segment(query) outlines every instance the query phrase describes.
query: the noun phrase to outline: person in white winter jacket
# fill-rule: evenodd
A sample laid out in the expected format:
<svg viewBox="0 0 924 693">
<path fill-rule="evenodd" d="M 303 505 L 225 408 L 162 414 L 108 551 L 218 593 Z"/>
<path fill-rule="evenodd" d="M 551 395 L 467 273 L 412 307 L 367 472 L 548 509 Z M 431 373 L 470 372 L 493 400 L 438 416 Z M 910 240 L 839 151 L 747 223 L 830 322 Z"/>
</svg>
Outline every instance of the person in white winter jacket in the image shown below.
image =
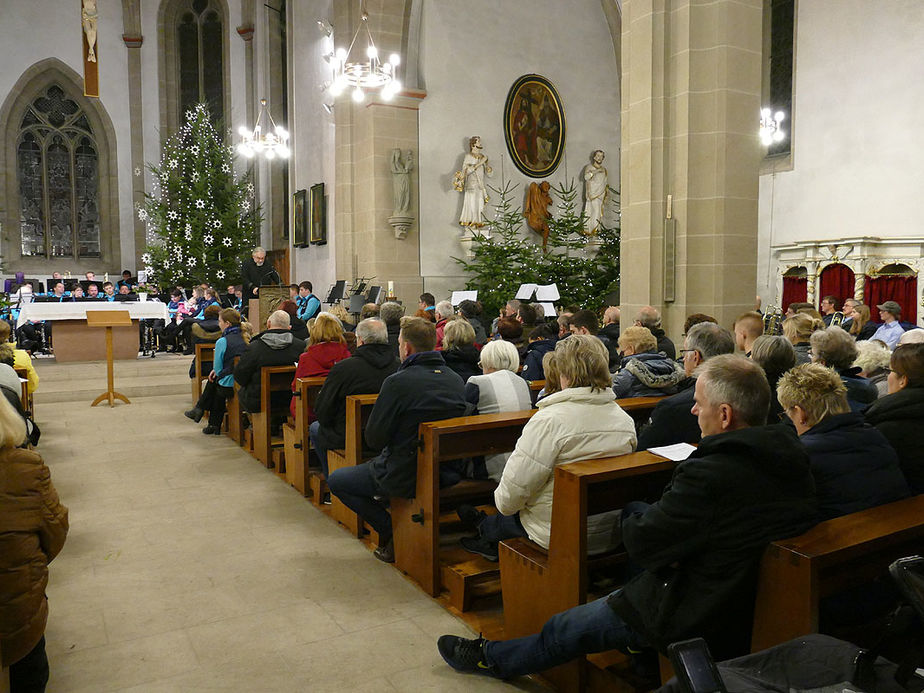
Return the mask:
<svg viewBox="0 0 924 693">
<path fill-rule="evenodd" d="M 608 366 L 608 352 L 600 340 L 590 335 L 573 335 L 557 344 L 554 352 L 562 389 L 540 400 L 537 405 L 539 410 L 526 425 L 506 465 L 495 493 L 496 515 L 488 515 L 469 507 L 458 511 L 462 520 L 478 527 L 479 536 L 461 540 L 464 548 L 492 560 L 497 560 L 497 543 L 504 539 L 525 536 L 545 548 L 549 545 L 553 493 L 554 469 L 559 464 L 624 454 L 634 451 L 637 442 L 633 419 L 616 403 Z"/>
</svg>

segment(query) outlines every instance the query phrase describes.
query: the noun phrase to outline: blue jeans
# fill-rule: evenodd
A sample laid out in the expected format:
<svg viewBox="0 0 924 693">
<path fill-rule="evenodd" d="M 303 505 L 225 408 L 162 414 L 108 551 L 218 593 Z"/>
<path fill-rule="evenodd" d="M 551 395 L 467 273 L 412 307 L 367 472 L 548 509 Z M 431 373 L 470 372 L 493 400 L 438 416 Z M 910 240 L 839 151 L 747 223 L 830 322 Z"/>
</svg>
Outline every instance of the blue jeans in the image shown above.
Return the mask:
<svg viewBox="0 0 924 693">
<path fill-rule="evenodd" d="M 595 601 L 569 609 L 550 618 L 543 627 L 540 633 L 508 641 L 490 641 L 484 647 L 486 663 L 493 666 L 497 674 L 504 679 L 542 671 L 562 664 L 582 655 L 616 649 L 624 651 L 628 648 L 639 649 L 646 646 L 640 636 L 621 620 L 617 614 L 608 605 L 605 597 Z"/>
<path fill-rule="evenodd" d="M 320 445 L 319 440 L 319 431 L 320 423 L 316 421 L 309 425 L 309 438 L 319 460 L 320 465 L 323 477 L 327 480 L 329 473 L 327 458 L 327 450 Z"/>
<path fill-rule="evenodd" d="M 379 534 L 380 544 L 385 545 L 392 537 L 392 526 L 390 514 L 381 502 L 373 497 L 385 495 L 373 477 L 371 461 L 352 467 L 344 467 L 333 471 L 327 481 L 331 493 L 368 523 Z"/>
<path fill-rule="evenodd" d="M 527 533 L 524 529 L 517 513 L 508 516 L 499 513 L 491 515 L 486 515 L 478 525 L 478 530 L 482 539 L 496 545 L 502 540 L 519 537 L 527 537 Z"/>
</svg>

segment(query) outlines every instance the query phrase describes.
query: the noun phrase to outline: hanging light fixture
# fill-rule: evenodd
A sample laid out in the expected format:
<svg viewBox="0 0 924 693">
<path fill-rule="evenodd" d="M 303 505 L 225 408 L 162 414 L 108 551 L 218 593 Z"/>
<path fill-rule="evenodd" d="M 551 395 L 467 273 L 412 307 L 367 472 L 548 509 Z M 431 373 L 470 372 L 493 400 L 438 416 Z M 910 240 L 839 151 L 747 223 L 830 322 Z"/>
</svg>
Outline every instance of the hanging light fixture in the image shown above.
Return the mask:
<svg viewBox="0 0 924 693">
<path fill-rule="evenodd" d="M 785 138 L 785 134 L 782 130 L 781 124 L 785 117 L 784 111 L 777 111 L 774 115 L 769 108 L 762 108 L 760 116 L 760 138 L 764 146 L 768 146 L 781 141 Z"/>
<path fill-rule="evenodd" d="M 282 158 L 288 158 L 291 152 L 288 145 L 289 133 L 283 128 L 277 125 L 268 111 L 266 99 L 260 99 L 261 109 L 252 131 L 245 126 L 240 126 L 239 131 L 242 140 L 237 146 L 238 152 L 249 159 L 258 154 L 262 154 L 266 159 L 271 160 L 278 156 Z M 264 130 L 267 119 L 269 127 Z"/>
<path fill-rule="evenodd" d="M 368 16 L 364 0 L 360 0 L 361 21 L 353 37 L 348 49 L 341 47 L 324 57 L 332 64 L 333 76 L 329 89 L 331 95 L 337 97 L 350 88 L 354 102 L 361 103 L 365 98 L 365 90 L 380 89 L 380 96 L 387 101 L 401 90 L 401 84 L 397 77 L 397 69 L 400 63 L 400 56 L 396 53 L 392 53 L 387 62 L 381 62 L 368 23 Z M 364 30 L 368 41 L 365 51 L 365 60 L 356 61 L 353 57 L 354 47 L 358 53 L 357 39 Z"/>
</svg>

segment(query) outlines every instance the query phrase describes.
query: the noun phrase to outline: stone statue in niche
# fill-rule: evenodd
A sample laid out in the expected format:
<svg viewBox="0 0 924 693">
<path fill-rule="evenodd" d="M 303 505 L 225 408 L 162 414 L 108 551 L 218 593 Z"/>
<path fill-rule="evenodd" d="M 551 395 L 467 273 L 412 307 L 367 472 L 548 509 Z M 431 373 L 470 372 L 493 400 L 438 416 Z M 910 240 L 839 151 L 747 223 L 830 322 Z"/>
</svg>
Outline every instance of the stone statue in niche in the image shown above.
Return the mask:
<svg viewBox="0 0 924 693">
<path fill-rule="evenodd" d="M 82 5 L 82 27 L 85 34 L 88 47 L 88 51 L 87 58 L 88 62 L 97 62 L 95 50 L 97 38 L 97 0 L 83 0 Z"/>
<path fill-rule="evenodd" d="M 527 221 L 527 225 L 534 231 L 542 236 L 542 244 L 544 250 L 547 246 L 549 231 L 548 220 L 550 216 L 548 208 L 552 201 L 549 191 L 550 185 L 548 180 L 538 184 L 532 181 L 529 186 L 523 214 Z"/>
<path fill-rule="evenodd" d="M 603 217 L 603 207 L 607 190 L 607 171 L 603 164 L 605 153 L 601 150 L 596 150 L 592 153 L 590 163 L 585 166 L 582 173 L 584 184 L 584 194 L 585 200 L 583 212 L 586 217 L 585 234 L 590 235 L 596 234 L 600 227 Z"/>
<path fill-rule="evenodd" d="M 456 173 L 453 180 L 454 189 L 464 193 L 462 210 L 459 221 L 460 226 L 471 229 L 479 229 L 485 226 L 483 215 L 485 204 L 489 199 L 485 182 L 485 175 L 492 175 L 492 170 L 488 163 L 488 158 L 483 152 L 483 148 L 480 136 L 472 136 L 469 141 L 470 150 L 463 160 L 462 170 Z"/>
<path fill-rule="evenodd" d="M 396 148 L 392 150 L 391 169 L 393 176 L 394 195 L 393 216 L 407 215 L 410 205 L 410 174 L 413 169 L 414 159 L 412 150 L 408 150 L 402 154 L 400 149 Z"/>
<path fill-rule="evenodd" d="M 403 154 L 400 149 L 396 148 L 392 150 L 391 164 L 390 164 L 393 182 L 393 214 L 388 219 L 389 223 L 393 226 L 396 238 L 402 240 L 406 238 L 413 221 L 413 217 L 409 215 L 411 186 L 410 174 L 414 166 L 414 158 L 412 150 L 406 150 Z"/>
</svg>

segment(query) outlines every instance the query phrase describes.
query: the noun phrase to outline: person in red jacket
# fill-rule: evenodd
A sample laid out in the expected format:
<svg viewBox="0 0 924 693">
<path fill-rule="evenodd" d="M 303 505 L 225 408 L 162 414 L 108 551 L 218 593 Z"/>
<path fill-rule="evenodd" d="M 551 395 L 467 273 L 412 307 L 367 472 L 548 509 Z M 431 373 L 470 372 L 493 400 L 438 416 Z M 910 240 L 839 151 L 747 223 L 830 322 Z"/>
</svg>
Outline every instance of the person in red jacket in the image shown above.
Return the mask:
<svg viewBox="0 0 924 693">
<path fill-rule="evenodd" d="M 298 378 L 326 376 L 334 364 L 351 356 L 345 340 L 340 322 L 331 313 L 323 312 L 318 315 L 309 331 L 309 345 L 299 358 L 291 390 L 295 392 Z M 290 413 L 295 417 L 295 399 L 293 395 L 290 405 Z M 313 412 L 309 411 L 309 422 L 313 422 L 315 418 Z"/>
</svg>

